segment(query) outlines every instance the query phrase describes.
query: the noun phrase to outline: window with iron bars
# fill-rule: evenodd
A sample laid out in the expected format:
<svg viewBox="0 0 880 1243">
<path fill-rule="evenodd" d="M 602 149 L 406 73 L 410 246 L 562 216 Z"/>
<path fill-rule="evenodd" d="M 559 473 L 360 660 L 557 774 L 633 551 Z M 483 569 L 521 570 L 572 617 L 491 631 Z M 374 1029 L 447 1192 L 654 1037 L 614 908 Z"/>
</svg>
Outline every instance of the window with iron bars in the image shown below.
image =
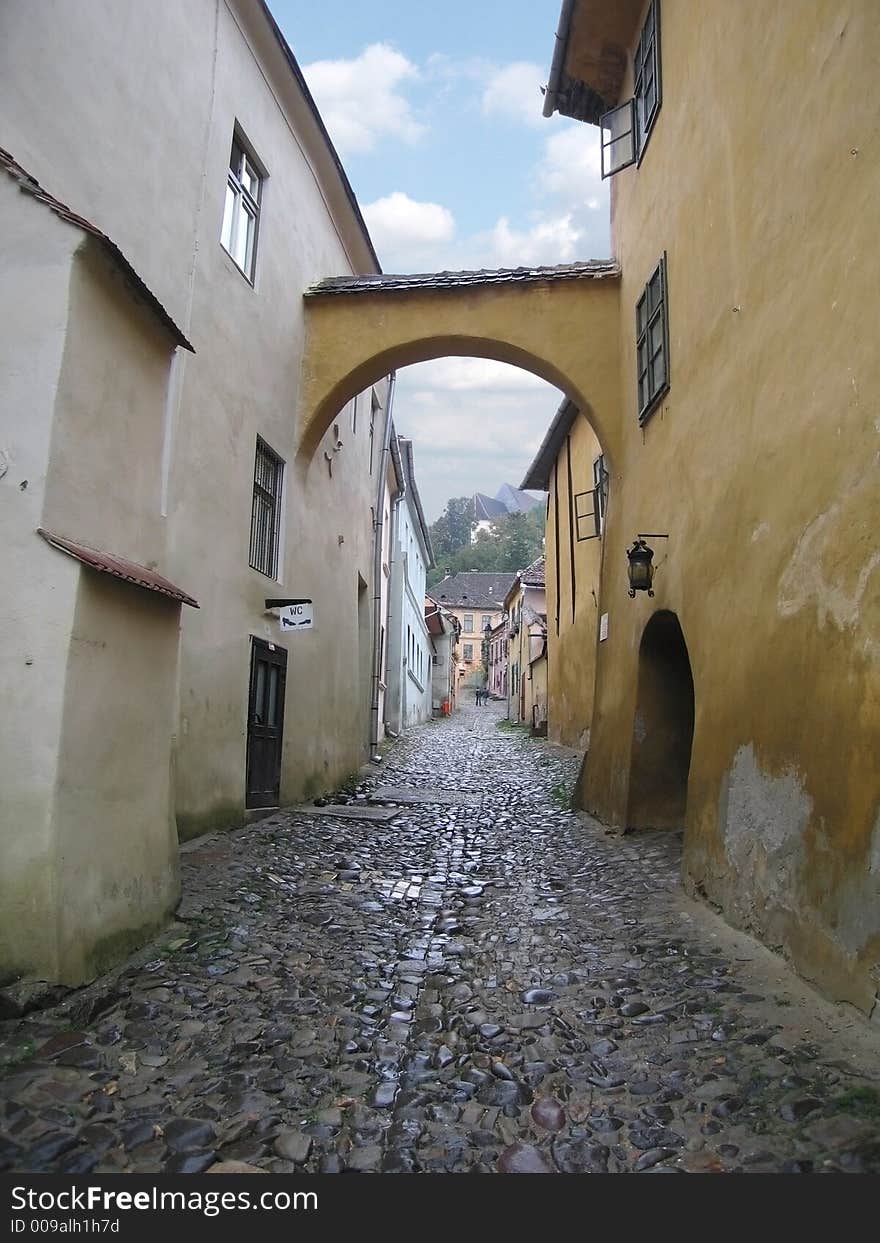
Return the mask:
<svg viewBox="0 0 880 1243">
<path fill-rule="evenodd" d="M 284 463 L 258 436 L 256 448 L 250 540 L 250 566 L 271 578 L 278 578 L 279 544 L 281 520 L 281 496 Z"/>
<path fill-rule="evenodd" d="M 240 136 L 236 133 L 233 137 L 228 174 L 221 234 L 221 244 L 248 280 L 253 283 L 254 277 L 257 239 L 263 179 L 252 156 L 245 148 Z"/>
</svg>

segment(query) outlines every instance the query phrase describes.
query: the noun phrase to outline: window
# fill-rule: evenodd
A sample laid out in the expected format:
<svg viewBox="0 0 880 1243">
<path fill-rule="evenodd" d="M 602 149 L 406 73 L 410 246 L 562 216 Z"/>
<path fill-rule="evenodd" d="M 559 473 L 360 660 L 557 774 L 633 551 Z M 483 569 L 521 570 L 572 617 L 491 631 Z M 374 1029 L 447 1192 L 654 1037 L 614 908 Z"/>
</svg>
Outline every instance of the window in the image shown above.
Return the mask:
<svg viewBox="0 0 880 1243">
<path fill-rule="evenodd" d="M 481 618 L 481 629 L 484 630 L 486 629 L 487 625 L 491 628 L 492 620 L 490 615 L 483 615 Z"/>
<path fill-rule="evenodd" d="M 669 389 L 668 342 L 668 308 L 666 270 L 666 256 L 664 255 L 648 282 L 636 308 L 638 392 L 639 421 L 643 424 Z"/>
<path fill-rule="evenodd" d="M 464 632 L 470 634 L 474 632 L 474 622 L 473 615 L 467 614 L 464 617 Z"/>
<path fill-rule="evenodd" d="M 263 178 L 257 169 L 254 159 L 244 146 L 238 133 L 233 136 L 221 234 L 222 245 L 250 282 L 254 279 L 256 247 Z"/>
<path fill-rule="evenodd" d="M 374 442 L 376 415 L 382 408 L 378 397 L 374 388 L 371 392 L 371 402 L 369 432 L 370 460 L 370 475 L 373 471 L 374 449 Z"/>
<path fill-rule="evenodd" d="M 600 119 L 602 178 L 606 178 L 642 159 L 652 129 L 662 102 L 660 52 L 659 0 L 652 0 L 639 39 L 633 59 L 634 93 L 631 99 L 609 111 Z"/>
<path fill-rule="evenodd" d="M 473 644 L 463 644 L 463 657 L 464 661 L 469 662 L 473 661 Z"/>
<path fill-rule="evenodd" d="M 278 578 L 279 547 L 283 461 L 258 437 L 256 448 L 250 542 L 250 566 L 271 578 Z"/>
<path fill-rule="evenodd" d="M 609 476 L 606 466 L 604 455 L 600 455 L 593 464 L 594 489 L 596 498 L 597 522 L 600 536 L 604 530 L 608 496 Z"/>
</svg>

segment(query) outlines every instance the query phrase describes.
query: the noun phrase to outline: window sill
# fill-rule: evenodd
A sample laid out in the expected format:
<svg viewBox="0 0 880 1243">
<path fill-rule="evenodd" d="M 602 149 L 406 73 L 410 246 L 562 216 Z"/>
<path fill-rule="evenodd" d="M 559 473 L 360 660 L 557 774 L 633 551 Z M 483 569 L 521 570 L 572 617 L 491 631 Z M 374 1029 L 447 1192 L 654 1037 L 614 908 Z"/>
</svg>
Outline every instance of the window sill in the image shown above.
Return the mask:
<svg viewBox="0 0 880 1243">
<path fill-rule="evenodd" d="M 416 676 L 408 668 L 407 672 L 409 679 L 411 679 L 418 688 L 420 692 L 424 693 L 425 688 Z"/>
<path fill-rule="evenodd" d="M 226 261 L 228 267 L 235 272 L 253 289 L 255 289 L 255 280 L 245 272 L 221 242 L 221 251 Z"/>
<path fill-rule="evenodd" d="M 664 388 L 659 391 L 642 413 L 639 414 L 638 423 L 643 428 L 659 408 L 670 391 L 670 385 L 666 384 Z"/>
</svg>

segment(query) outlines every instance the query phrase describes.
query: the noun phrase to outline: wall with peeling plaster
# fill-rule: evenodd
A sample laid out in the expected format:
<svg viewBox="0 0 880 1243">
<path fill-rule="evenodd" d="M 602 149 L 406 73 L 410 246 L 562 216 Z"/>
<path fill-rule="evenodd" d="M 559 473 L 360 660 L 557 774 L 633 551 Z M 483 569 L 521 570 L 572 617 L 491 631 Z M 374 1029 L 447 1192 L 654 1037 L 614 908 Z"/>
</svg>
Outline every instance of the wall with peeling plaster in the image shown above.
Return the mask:
<svg viewBox="0 0 880 1243">
<path fill-rule="evenodd" d="M 599 584 L 602 539 L 578 541 L 573 497 L 594 487 L 593 463 L 603 451 L 586 417 L 577 417 L 574 422 L 550 478 L 549 499 L 545 536 L 548 650 L 548 737 L 553 741 L 583 751 L 590 744 L 599 620 Z M 609 506 L 616 483 L 612 478 L 609 489 Z M 572 557 L 575 587 L 572 593 Z M 572 483 L 569 496 L 569 465 Z"/>
<path fill-rule="evenodd" d="M 600 645 L 590 754 L 579 785 L 580 801 L 610 824 L 626 827 L 638 646 L 647 621 L 658 608 L 677 614 L 688 646 L 695 687 L 695 729 L 689 776 L 685 842 L 685 880 L 733 920 L 789 955 L 797 967 L 828 994 L 870 1013 L 875 1004 L 880 946 L 877 825 L 880 812 L 880 416 L 880 357 L 876 337 L 880 260 L 876 239 L 876 205 L 880 198 L 880 136 L 873 86 L 880 57 L 880 27 L 872 0 L 826 0 L 796 9 L 749 0 L 719 8 L 662 0 L 662 106 L 641 163 L 617 174 L 611 183 L 614 250 L 621 263 L 621 447 L 614 464 L 621 477 L 606 531 L 600 610 L 611 614 L 610 640 Z M 634 308 L 663 252 L 668 270 L 670 391 L 642 429 L 637 422 Z M 626 599 L 626 546 L 642 531 L 670 534 L 656 542 L 656 598 Z M 605 7 L 580 4 L 581 25 L 599 31 Z M 631 73 L 620 98 L 632 93 Z"/>
</svg>

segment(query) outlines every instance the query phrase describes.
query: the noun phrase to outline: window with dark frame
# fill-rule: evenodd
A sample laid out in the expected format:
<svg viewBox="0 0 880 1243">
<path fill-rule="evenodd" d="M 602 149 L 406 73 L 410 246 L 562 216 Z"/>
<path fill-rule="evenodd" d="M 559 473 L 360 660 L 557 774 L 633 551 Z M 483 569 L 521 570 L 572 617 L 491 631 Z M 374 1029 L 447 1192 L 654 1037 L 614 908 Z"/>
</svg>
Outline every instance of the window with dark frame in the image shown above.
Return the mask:
<svg viewBox="0 0 880 1243">
<path fill-rule="evenodd" d="M 597 521 L 600 536 L 604 531 L 605 519 L 607 508 L 609 481 L 609 474 L 606 466 L 604 454 L 594 459 L 593 468 L 594 488 L 596 496 Z"/>
<path fill-rule="evenodd" d="M 669 389 L 668 304 L 666 270 L 666 258 L 665 253 L 650 278 L 636 308 L 638 398 L 639 422 L 643 424 Z"/>
<path fill-rule="evenodd" d="M 643 25 L 633 59 L 634 88 L 632 98 L 605 113 L 600 120 L 601 154 L 601 174 L 604 179 L 642 160 L 654 124 L 662 102 L 660 55 L 660 21 L 659 0 L 652 0 Z"/>
<path fill-rule="evenodd" d="M 255 161 L 237 131 L 233 135 L 221 232 L 221 244 L 248 280 L 253 284 L 261 200 L 264 177 L 258 169 Z"/>
<path fill-rule="evenodd" d="M 281 519 L 281 498 L 284 463 L 258 436 L 256 448 L 250 540 L 250 566 L 270 578 L 278 579 L 279 544 Z"/>
<path fill-rule="evenodd" d="M 593 488 L 575 495 L 574 500 L 574 513 L 577 542 L 595 539 L 603 535 L 607 504 L 609 476 L 605 464 L 604 455 L 600 455 L 593 463 Z"/>
</svg>

